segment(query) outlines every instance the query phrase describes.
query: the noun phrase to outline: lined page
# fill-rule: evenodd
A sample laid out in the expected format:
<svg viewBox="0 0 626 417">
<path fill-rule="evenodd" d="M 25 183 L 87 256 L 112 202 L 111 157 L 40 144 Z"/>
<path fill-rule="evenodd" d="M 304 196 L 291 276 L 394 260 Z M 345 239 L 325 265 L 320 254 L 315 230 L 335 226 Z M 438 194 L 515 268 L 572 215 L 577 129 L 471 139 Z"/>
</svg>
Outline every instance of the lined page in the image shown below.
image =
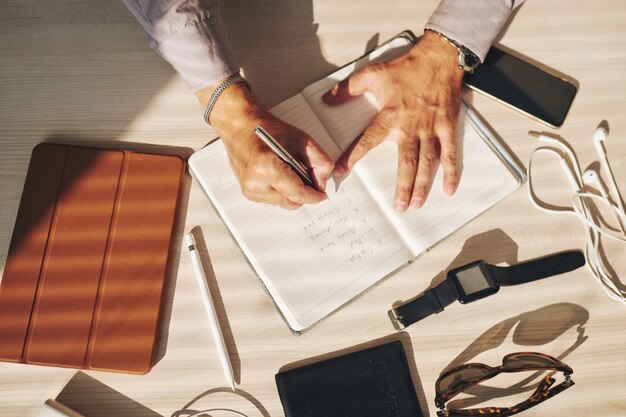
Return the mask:
<svg viewBox="0 0 626 417">
<path fill-rule="evenodd" d="M 410 251 L 400 240 L 396 230 L 389 226 L 357 176 L 344 181 L 336 191 L 331 181 L 327 189 L 329 199 L 317 205 L 306 205 L 292 212 L 268 205 L 250 202 L 242 194 L 238 183 L 229 165 L 222 141 L 217 141 L 193 155 L 189 162 L 190 168 L 211 199 L 243 251 L 256 271 L 292 329 L 298 331 L 308 327 L 332 312 L 411 259 Z M 273 109 L 277 116 L 303 129 L 326 148 L 332 148 L 332 141 L 301 97 L 297 96 Z"/>
</svg>

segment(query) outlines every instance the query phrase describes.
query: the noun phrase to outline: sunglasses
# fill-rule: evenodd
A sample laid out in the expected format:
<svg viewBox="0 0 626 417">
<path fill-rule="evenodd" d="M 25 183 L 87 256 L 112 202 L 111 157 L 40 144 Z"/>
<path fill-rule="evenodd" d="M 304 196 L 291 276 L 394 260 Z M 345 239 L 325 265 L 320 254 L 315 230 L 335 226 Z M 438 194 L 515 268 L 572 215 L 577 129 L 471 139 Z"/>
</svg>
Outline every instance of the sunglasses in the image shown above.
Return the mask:
<svg viewBox="0 0 626 417">
<path fill-rule="evenodd" d="M 570 367 L 554 357 L 542 353 L 526 352 L 508 354 L 503 358 L 501 366 L 493 367 L 479 363 L 472 363 L 459 366 L 442 373 L 436 383 L 436 391 L 435 404 L 440 409 L 437 413 L 439 417 L 447 417 L 485 415 L 493 417 L 503 417 L 522 412 L 548 399 L 575 384 L 570 375 L 574 372 Z M 445 404 L 453 397 L 471 387 L 504 372 L 541 371 L 548 370 L 564 372 L 565 381 L 553 387 L 555 380 L 550 374 L 541 380 L 538 387 L 528 399 L 512 407 L 489 407 L 469 409 L 446 409 Z"/>
</svg>

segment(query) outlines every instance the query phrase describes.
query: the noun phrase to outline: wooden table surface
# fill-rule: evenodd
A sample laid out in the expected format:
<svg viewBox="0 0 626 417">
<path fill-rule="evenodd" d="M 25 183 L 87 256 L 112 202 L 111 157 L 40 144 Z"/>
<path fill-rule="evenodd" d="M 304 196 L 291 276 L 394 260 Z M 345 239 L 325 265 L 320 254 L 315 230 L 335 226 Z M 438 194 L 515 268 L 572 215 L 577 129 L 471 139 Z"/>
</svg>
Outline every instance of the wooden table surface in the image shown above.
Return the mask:
<svg viewBox="0 0 626 417">
<path fill-rule="evenodd" d="M 560 357 L 574 369 L 575 386 L 531 410 L 524 415 L 624 416 L 626 411 L 626 306 L 608 298 L 587 270 L 582 269 L 550 279 L 503 290 L 492 298 L 464 306 L 458 303 L 396 335 L 385 313 L 394 302 L 411 298 L 442 278 L 442 270 L 481 258 L 493 263 L 512 263 L 584 245 L 582 226 L 572 216 L 555 216 L 537 211 L 529 201 L 527 184 L 450 237 L 420 259 L 304 335 L 292 336 L 198 185 L 189 178 L 179 230 L 199 229 L 205 243 L 200 245 L 213 291 L 219 291 L 217 302 L 238 383 L 236 394 L 228 393 L 188 256 L 177 254 L 158 363 L 144 376 L 0 363 L 0 416 L 32 416 L 46 399 L 57 398 L 88 416 L 168 416 L 198 396 L 193 408 L 228 406 L 251 416 L 283 416 L 274 380 L 275 372 L 290 363 L 397 336 L 405 342 L 416 388 L 425 415 L 435 416 L 434 383 L 442 369 L 473 360 L 498 365 L 505 354 L 518 351 L 538 351 Z M 0 22 L 0 267 L 4 266 L 30 154 L 36 144 L 47 141 L 109 147 L 124 142 L 141 143 L 140 149 L 152 150 L 164 145 L 199 149 L 215 135 L 201 120 L 202 110 L 174 70 L 147 47 L 143 31 L 121 2 L 31 1 L 4 0 Z M 418 33 L 438 2 L 407 0 L 384 2 L 369 0 L 270 0 L 263 2 L 223 1 L 222 10 L 236 55 L 256 93 L 270 107 L 405 28 Z M 591 141 L 597 123 L 607 119 L 611 133 L 606 146 L 615 176 L 626 193 L 626 6 L 623 1 L 558 0 L 549 2 L 527 1 L 515 15 L 498 42 L 577 79 L 581 87 L 564 126 L 555 131 L 572 145 L 583 169 L 598 160 Z M 526 136 L 528 129 L 543 130 L 541 125 L 482 96 L 470 93 L 466 96 L 525 165 L 539 142 Z M 567 204 L 570 188 L 557 164 L 544 163 L 537 183 L 542 195 Z M 626 251 L 624 245 L 607 243 L 606 252 L 622 286 L 626 285 Z M 529 392 L 487 401 L 485 405 L 511 405 Z M 508 387 L 518 379 L 504 376 L 489 385 Z M 175 250 L 183 248 L 180 235 Z"/>
</svg>

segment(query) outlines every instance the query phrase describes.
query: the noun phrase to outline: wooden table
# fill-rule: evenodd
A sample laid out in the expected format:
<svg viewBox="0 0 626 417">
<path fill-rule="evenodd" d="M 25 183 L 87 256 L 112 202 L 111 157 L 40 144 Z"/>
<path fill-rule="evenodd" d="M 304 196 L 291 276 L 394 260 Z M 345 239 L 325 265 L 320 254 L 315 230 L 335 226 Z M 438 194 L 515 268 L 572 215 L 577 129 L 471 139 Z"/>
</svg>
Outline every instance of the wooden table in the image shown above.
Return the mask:
<svg viewBox="0 0 626 417">
<path fill-rule="evenodd" d="M 180 230 L 199 227 L 206 243 L 201 245 L 213 291 L 220 290 L 217 304 L 239 384 L 236 394 L 228 394 L 188 256 L 178 255 L 159 362 L 148 375 L 138 376 L 0 363 L 0 416 L 32 416 L 47 398 L 58 398 L 88 416 L 170 415 L 196 397 L 206 393 L 193 408 L 227 406 L 254 416 L 279 416 L 283 414 L 273 376 L 285 364 L 397 336 L 405 341 L 416 387 L 425 415 L 435 416 L 434 383 L 439 373 L 449 365 L 478 360 L 496 366 L 505 354 L 517 351 L 540 351 L 560 357 L 574 369 L 575 387 L 525 413 L 529 415 L 623 416 L 626 412 L 626 307 L 608 298 L 586 269 L 503 291 L 490 299 L 464 306 L 457 304 L 396 336 L 385 313 L 394 302 L 411 298 L 427 288 L 445 269 L 479 258 L 508 264 L 583 245 L 583 227 L 572 217 L 539 213 L 529 202 L 527 185 L 451 236 L 419 260 L 304 335 L 292 336 L 196 182 L 189 181 L 186 215 L 181 216 Z M 3 268 L 31 151 L 38 142 L 51 141 L 98 146 L 126 142 L 144 143 L 147 151 L 167 144 L 198 149 L 215 135 L 201 120 L 201 109 L 178 75 L 146 46 L 143 31 L 120 2 L 44 2 L 4 0 L 0 20 L 0 166 L 0 264 Z M 272 0 L 259 7 L 250 1 L 223 1 L 223 13 L 236 54 L 256 93 L 269 107 L 289 97 L 305 86 L 405 28 L 419 33 L 437 1 L 380 1 Z M 626 5 L 620 1 L 557 1 L 545 2 L 529 1 L 520 8 L 499 42 L 578 79 L 581 88 L 564 126 L 556 131 L 574 147 L 583 169 L 598 159 L 590 139 L 597 124 L 606 118 L 612 131 L 606 146 L 614 172 L 625 191 L 626 166 Z M 526 165 L 538 142 L 526 136 L 529 129 L 541 130 L 543 126 L 482 96 L 469 93 L 467 97 Z M 558 166 L 547 167 L 537 185 L 544 195 L 566 204 L 570 189 Z M 623 245 L 607 244 L 606 251 L 617 274 L 626 273 L 626 252 Z M 515 402 L 510 397 L 488 401 L 500 405 Z M 501 376 L 504 387 L 517 381 Z"/>
</svg>

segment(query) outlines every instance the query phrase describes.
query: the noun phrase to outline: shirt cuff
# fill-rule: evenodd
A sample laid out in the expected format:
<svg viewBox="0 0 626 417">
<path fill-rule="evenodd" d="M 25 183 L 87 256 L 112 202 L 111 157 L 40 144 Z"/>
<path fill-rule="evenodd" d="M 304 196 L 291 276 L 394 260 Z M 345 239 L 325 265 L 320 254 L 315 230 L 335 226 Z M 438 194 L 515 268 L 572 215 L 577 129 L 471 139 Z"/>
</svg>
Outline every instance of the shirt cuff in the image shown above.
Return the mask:
<svg viewBox="0 0 626 417">
<path fill-rule="evenodd" d="M 195 92 L 239 71 L 233 56 L 224 26 L 220 17 L 209 15 L 199 20 L 187 23 L 184 27 L 160 42 L 151 40 L 152 47 L 177 70 L 189 88 Z"/>
<path fill-rule="evenodd" d="M 513 8 L 512 1 L 472 0 L 442 0 L 437 8 L 430 18 L 425 27 L 427 29 L 432 29 L 458 42 L 469 49 L 483 61 L 495 39 L 509 17 Z"/>
</svg>

